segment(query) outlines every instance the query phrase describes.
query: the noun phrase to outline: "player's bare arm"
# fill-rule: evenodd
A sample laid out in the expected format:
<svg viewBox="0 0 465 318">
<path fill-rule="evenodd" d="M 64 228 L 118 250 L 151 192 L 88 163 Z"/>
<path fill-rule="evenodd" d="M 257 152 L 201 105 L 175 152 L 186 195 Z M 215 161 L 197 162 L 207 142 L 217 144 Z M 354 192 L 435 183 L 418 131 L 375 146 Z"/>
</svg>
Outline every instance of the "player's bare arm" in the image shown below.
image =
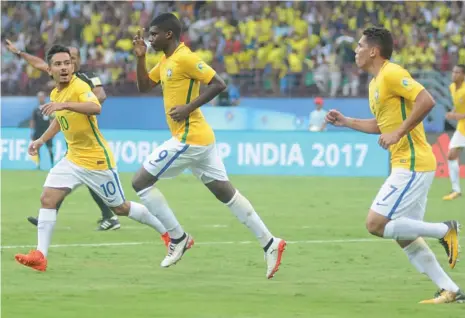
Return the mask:
<svg viewBox="0 0 465 318">
<path fill-rule="evenodd" d="M 223 79 L 217 74 L 215 75 L 208 85 L 208 87 L 195 99 L 187 105 L 176 106 L 172 108 L 169 113 L 170 117 L 175 121 L 182 121 L 186 119 L 189 115 L 192 112 L 198 108 L 212 100 L 214 98 L 226 88 L 226 85 Z"/>
<path fill-rule="evenodd" d="M 28 64 L 41 71 L 46 72 L 48 67 L 48 65 L 44 60 L 40 58 L 24 52 L 18 49 L 12 44 L 10 40 L 6 39 L 6 48 L 11 52 L 15 54 L 20 57 L 24 58 Z"/>
<path fill-rule="evenodd" d="M 327 122 L 335 126 L 342 127 L 347 127 L 351 129 L 370 134 L 379 134 L 381 133 L 377 122 L 375 118 L 369 119 L 360 119 L 352 118 L 344 116 L 341 112 L 333 109 L 328 112 L 325 119 Z"/>
<path fill-rule="evenodd" d="M 46 115 L 51 115 L 53 112 L 61 110 L 67 110 L 87 115 L 96 115 L 100 114 L 101 110 L 101 106 L 93 102 L 87 101 L 89 102 L 69 102 L 63 103 L 53 102 L 45 104 L 40 108 L 42 112 Z"/>
<path fill-rule="evenodd" d="M 50 123 L 50 124 L 48 128 L 40 138 L 34 141 L 29 145 L 28 149 L 28 153 L 32 156 L 33 156 L 37 155 L 38 151 L 42 145 L 46 143 L 49 140 L 53 138 L 60 131 L 60 127 L 58 122 L 56 118 Z"/>
<path fill-rule="evenodd" d="M 133 39 L 134 53 L 136 57 L 137 66 L 136 67 L 137 81 L 137 85 L 139 92 L 148 92 L 158 84 L 151 80 L 148 74 L 146 67 L 146 56 L 147 46 L 143 37 L 143 33 L 145 29 L 142 29 L 142 31 L 139 29 Z"/>
<path fill-rule="evenodd" d="M 386 133 L 381 135 L 379 141 L 379 145 L 385 149 L 394 144 L 398 143 L 400 139 L 406 135 L 419 124 L 420 124 L 432 109 L 435 105 L 435 101 L 428 91 L 424 88 L 418 95 L 415 100 L 411 113 L 402 124 L 396 131 L 390 133 Z"/>
<path fill-rule="evenodd" d="M 445 116 L 447 120 L 460 120 L 465 119 L 465 114 L 461 114 L 456 112 L 456 108 L 454 108 L 451 112 L 447 112 Z"/>
</svg>

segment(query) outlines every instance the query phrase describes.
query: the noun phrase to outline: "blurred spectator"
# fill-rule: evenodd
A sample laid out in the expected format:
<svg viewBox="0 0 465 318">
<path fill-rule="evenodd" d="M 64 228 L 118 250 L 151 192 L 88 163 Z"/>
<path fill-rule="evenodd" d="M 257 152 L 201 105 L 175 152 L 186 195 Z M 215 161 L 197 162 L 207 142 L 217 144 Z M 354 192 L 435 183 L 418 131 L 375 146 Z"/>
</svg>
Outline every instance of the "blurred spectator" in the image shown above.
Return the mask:
<svg viewBox="0 0 465 318">
<path fill-rule="evenodd" d="M 364 27 L 380 24 L 391 30 L 395 40 L 395 51 L 392 60 L 406 67 L 411 71 L 448 70 L 457 63 L 465 63 L 465 1 L 435 1 L 386 2 L 369 0 L 332 2 L 310 1 L 279 2 L 251 1 L 238 2 L 204 1 L 189 2 L 185 1 L 54 1 L 34 2 L 2 1 L 2 40 L 9 38 L 18 49 L 43 58 L 47 49 L 55 42 L 80 47 L 83 66 L 97 72 L 108 87 L 109 94 L 134 94 L 135 65 L 132 49 L 132 37 L 139 28 L 147 27 L 153 17 L 163 12 L 172 12 L 178 16 L 183 26 L 181 40 L 219 72 L 226 72 L 241 91 L 241 95 L 299 96 L 317 94 L 328 96 L 354 96 L 366 94 L 367 74 L 359 73 L 354 66 L 354 49 Z M 31 94 L 46 87 L 47 76 L 39 77 L 20 60 L 2 47 L 2 82 L 7 83 L 1 94 Z M 146 65 L 151 68 L 159 61 L 161 54 L 149 51 Z"/>
<path fill-rule="evenodd" d="M 311 112 L 309 118 L 309 130 L 313 132 L 317 132 L 324 131 L 326 128 L 326 123 L 325 119 L 327 112 L 323 109 L 323 105 L 324 103 L 322 98 L 317 96 L 314 100 L 314 102 L 316 109 Z"/>
</svg>

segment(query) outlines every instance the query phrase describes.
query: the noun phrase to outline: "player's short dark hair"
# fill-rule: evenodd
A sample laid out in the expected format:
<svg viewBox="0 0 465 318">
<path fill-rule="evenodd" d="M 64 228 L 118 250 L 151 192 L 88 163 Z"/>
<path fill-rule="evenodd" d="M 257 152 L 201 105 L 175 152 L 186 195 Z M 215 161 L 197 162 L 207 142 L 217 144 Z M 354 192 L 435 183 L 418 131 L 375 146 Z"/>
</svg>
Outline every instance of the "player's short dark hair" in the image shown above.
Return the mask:
<svg viewBox="0 0 465 318">
<path fill-rule="evenodd" d="M 392 55 L 393 49 L 393 40 L 391 32 L 385 28 L 381 27 L 371 27 L 364 30 L 363 33 L 369 45 L 374 45 L 379 47 L 381 56 L 386 59 L 390 59 Z"/>
<path fill-rule="evenodd" d="M 67 54 L 71 57 L 70 51 L 67 47 L 59 44 L 55 44 L 57 45 L 54 45 L 47 51 L 46 58 L 48 64 L 50 64 L 52 59 L 55 54 L 60 53 L 69 53 Z"/>
<path fill-rule="evenodd" d="M 165 32 L 170 31 L 172 31 L 176 39 L 179 40 L 181 35 L 182 27 L 180 20 L 173 14 L 171 13 L 164 13 L 156 17 L 151 21 L 150 26 L 156 26 Z"/>
<path fill-rule="evenodd" d="M 460 64 L 456 65 L 456 66 L 461 69 L 462 73 L 464 73 L 465 75 L 465 64 Z"/>
</svg>

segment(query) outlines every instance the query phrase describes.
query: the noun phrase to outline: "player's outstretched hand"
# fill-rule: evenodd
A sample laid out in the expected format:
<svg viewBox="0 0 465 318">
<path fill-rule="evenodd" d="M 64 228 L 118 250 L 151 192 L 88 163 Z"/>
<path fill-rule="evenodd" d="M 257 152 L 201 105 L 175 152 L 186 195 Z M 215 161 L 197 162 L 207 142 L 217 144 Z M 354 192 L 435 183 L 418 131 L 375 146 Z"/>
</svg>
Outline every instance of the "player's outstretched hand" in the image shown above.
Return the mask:
<svg viewBox="0 0 465 318">
<path fill-rule="evenodd" d="M 327 122 L 335 126 L 343 127 L 347 125 L 347 117 L 346 117 L 340 112 L 336 110 L 332 109 L 327 114 L 325 118 L 326 122 Z"/>
<path fill-rule="evenodd" d="M 184 120 L 187 119 L 191 111 L 190 107 L 188 105 L 184 105 L 182 106 L 176 106 L 170 109 L 169 115 L 174 121 L 179 122 Z"/>
<path fill-rule="evenodd" d="M 15 54 L 18 54 L 19 50 L 14 46 L 10 40 L 6 39 L 6 48 L 11 52 Z"/>
<path fill-rule="evenodd" d="M 44 143 L 44 141 L 40 138 L 36 140 L 32 142 L 31 142 L 28 148 L 28 151 L 29 155 L 33 156 L 37 155 L 40 148 Z"/>
<path fill-rule="evenodd" d="M 447 112 L 445 116 L 447 118 L 445 119 L 452 120 L 458 120 L 457 115 L 455 112 Z"/>
<path fill-rule="evenodd" d="M 381 147 L 385 149 L 388 149 L 390 146 L 395 144 L 399 142 L 401 138 L 401 136 L 398 132 L 394 131 L 395 132 L 381 134 L 381 135 L 378 142 Z"/>
<path fill-rule="evenodd" d="M 45 115 L 49 116 L 53 114 L 56 111 L 65 109 L 65 103 L 51 102 L 40 106 L 40 108 L 41 112 Z"/>
<path fill-rule="evenodd" d="M 143 34 L 145 30 L 143 27 L 142 32 L 139 28 L 133 39 L 133 42 L 134 52 L 137 57 L 141 57 L 145 56 L 147 50 L 147 46 L 143 37 Z"/>
</svg>

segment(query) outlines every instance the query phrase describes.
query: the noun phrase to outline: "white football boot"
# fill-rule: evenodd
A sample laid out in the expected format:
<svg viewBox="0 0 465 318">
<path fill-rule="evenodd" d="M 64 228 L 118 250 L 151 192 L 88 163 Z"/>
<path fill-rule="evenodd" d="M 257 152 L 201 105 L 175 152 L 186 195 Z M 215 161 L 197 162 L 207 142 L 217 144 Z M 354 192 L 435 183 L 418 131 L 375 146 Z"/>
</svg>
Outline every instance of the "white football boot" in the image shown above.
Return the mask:
<svg viewBox="0 0 465 318">
<path fill-rule="evenodd" d="M 286 241 L 282 239 L 274 237 L 271 245 L 265 253 L 265 258 L 267 265 L 267 270 L 266 277 L 269 279 L 273 278 L 273 277 L 278 270 L 281 263 L 282 255 L 285 249 L 286 245 Z"/>
<path fill-rule="evenodd" d="M 194 242 L 193 241 L 191 237 L 188 233 L 186 233 L 186 237 L 180 242 L 177 244 L 170 242 L 168 248 L 168 253 L 161 263 L 161 267 L 168 267 L 177 263 L 182 257 L 185 252 L 190 246 L 190 242 Z"/>
</svg>

